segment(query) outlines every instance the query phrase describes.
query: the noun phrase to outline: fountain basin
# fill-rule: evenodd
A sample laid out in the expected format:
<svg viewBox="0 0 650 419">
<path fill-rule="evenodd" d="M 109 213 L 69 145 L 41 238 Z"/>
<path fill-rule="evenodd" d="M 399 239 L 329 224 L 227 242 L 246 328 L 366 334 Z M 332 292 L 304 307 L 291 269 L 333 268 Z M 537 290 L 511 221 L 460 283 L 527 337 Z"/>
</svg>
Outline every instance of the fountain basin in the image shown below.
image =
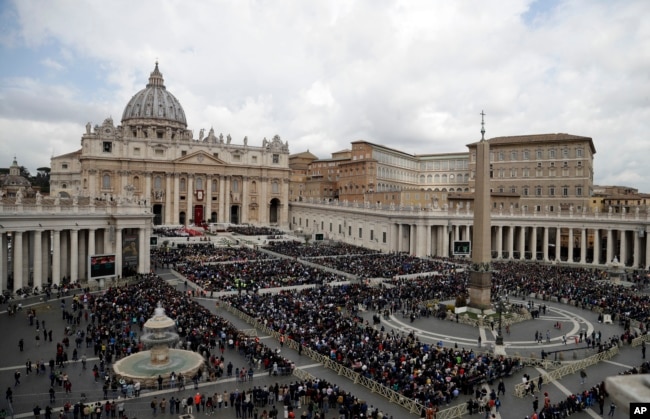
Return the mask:
<svg viewBox="0 0 650 419">
<path fill-rule="evenodd" d="M 199 354 L 191 351 L 176 349 L 169 349 L 168 356 L 168 362 L 161 364 L 151 364 L 151 351 L 142 351 L 123 358 L 115 362 L 113 366 L 113 371 L 119 378 L 123 378 L 127 380 L 139 381 L 143 387 L 149 387 L 157 384 L 157 379 L 159 375 L 163 377 L 165 383 L 169 382 L 169 376 L 171 372 L 175 372 L 177 376 L 181 372 L 188 383 L 194 375 L 204 364 L 204 358 Z"/>
</svg>

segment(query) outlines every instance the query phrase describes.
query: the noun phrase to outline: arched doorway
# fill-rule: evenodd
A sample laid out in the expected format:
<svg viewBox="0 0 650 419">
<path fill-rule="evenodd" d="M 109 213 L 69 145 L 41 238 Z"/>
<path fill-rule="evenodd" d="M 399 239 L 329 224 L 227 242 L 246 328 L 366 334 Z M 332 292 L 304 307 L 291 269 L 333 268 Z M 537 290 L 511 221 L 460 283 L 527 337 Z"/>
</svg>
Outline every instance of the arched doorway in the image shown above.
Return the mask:
<svg viewBox="0 0 650 419">
<path fill-rule="evenodd" d="M 161 204 L 154 204 L 153 207 L 153 212 L 154 216 L 153 223 L 155 225 L 159 225 L 163 224 L 163 216 L 162 218 L 163 212 L 163 205 Z"/>
<path fill-rule="evenodd" d="M 179 224 L 184 225 L 185 225 L 186 221 L 186 213 L 182 211 L 179 214 Z"/>
<path fill-rule="evenodd" d="M 275 224 L 279 223 L 279 214 L 280 200 L 276 198 L 273 198 L 270 203 L 269 214 L 269 222 L 273 224 Z"/>
<path fill-rule="evenodd" d="M 239 205 L 232 205 L 230 211 L 230 223 L 237 224 L 239 224 L 239 214 L 240 216 L 239 209 Z"/>
<path fill-rule="evenodd" d="M 210 222 L 215 223 L 217 222 L 218 218 L 218 213 L 213 211 L 210 216 Z"/>
</svg>

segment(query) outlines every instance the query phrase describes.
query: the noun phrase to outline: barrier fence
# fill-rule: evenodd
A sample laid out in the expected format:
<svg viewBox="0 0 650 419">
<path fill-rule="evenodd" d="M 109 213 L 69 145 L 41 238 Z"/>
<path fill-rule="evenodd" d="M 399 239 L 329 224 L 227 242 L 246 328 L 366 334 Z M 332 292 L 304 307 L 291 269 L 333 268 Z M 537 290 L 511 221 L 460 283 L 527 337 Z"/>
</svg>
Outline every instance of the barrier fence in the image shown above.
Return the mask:
<svg viewBox="0 0 650 419">
<path fill-rule="evenodd" d="M 310 358 L 340 375 L 345 377 L 354 383 L 362 385 L 371 391 L 384 397 L 392 403 L 399 405 L 411 413 L 419 414 L 423 410 L 424 406 L 413 399 L 408 398 L 397 392 L 355 372 L 332 359 L 317 352 L 307 347 L 303 347 L 302 352 Z M 260 331 L 273 337 L 279 341 L 280 333 L 269 328 L 258 320 L 242 312 L 234 307 L 230 304 L 223 304 L 222 307 Z M 285 339 L 285 345 L 291 349 L 298 350 L 299 343 L 291 339 Z M 459 416 L 440 416 L 440 411 L 437 417 L 440 419 L 450 419 Z"/>
<path fill-rule="evenodd" d="M 578 361 L 571 362 L 559 368 L 542 375 L 529 379 L 536 384 L 540 376 L 541 376 L 544 384 L 546 384 L 559 379 L 567 375 L 573 374 L 580 371 L 585 368 L 600 362 L 611 358 L 619 353 L 619 346 L 614 346 L 608 350 L 604 351 Z M 514 391 L 516 396 L 522 398 L 526 395 L 525 386 L 524 382 L 514 385 Z"/>
</svg>

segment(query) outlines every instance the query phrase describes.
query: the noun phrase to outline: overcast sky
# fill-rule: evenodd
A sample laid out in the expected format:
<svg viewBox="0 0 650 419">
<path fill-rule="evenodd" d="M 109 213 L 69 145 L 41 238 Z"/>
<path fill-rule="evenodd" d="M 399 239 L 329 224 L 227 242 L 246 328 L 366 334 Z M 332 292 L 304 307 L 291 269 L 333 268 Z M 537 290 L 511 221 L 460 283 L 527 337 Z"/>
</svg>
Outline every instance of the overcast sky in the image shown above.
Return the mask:
<svg viewBox="0 0 650 419">
<path fill-rule="evenodd" d="M 110 115 L 118 124 L 127 101 L 145 85 L 157 59 L 168 90 L 179 99 L 196 138 L 201 128 L 230 135 L 237 144 L 247 135 L 252 146 L 276 134 L 289 142 L 291 154 L 308 150 L 322 158 L 348 146 L 360 138 L 415 154 L 468 151 L 465 145 L 480 138 L 480 112 L 485 109 L 487 137 L 564 132 L 593 138 L 596 149 L 594 183 L 631 186 L 650 193 L 648 163 L 650 140 L 650 0 L 579 0 L 417 1 L 413 0 L 269 1 L 146 1 L 0 0 L 0 167 L 9 167 L 13 155 L 32 172 L 51 163 L 49 157 L 78 150 L 85 123 L 99 124 Z"/>
</svg>

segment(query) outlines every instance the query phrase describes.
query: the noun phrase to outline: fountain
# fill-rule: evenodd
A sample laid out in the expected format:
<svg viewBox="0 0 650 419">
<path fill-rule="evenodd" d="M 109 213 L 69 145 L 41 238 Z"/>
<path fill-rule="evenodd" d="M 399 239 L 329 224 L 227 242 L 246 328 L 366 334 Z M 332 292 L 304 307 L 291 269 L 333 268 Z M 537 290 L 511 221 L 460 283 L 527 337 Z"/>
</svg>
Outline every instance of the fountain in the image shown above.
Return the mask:
<svg viewBox="0 0 650 419">
<path fill-rule="evenodd" d="M 158 377 L 162 376 L 165 382 L 169 381 L 169 376 L 173 371 L 177 374 L 182 373 L 185 377 L 190 378 L 204 365 L 204 358 L 195 352 L 172 348 L 179 342 L 179 336 L 176 332 L 176 326 L 174 321 L 166 315 L 164 310 L 159 303 L 152 317 L 145 322 L 142 335 L 140 339 L 146 350 L 128 356 L 115 362 L 113 369 L 118 377 L 128 380 L 139 381 L 143 387 L 154 385 Z"/>
</svg>

